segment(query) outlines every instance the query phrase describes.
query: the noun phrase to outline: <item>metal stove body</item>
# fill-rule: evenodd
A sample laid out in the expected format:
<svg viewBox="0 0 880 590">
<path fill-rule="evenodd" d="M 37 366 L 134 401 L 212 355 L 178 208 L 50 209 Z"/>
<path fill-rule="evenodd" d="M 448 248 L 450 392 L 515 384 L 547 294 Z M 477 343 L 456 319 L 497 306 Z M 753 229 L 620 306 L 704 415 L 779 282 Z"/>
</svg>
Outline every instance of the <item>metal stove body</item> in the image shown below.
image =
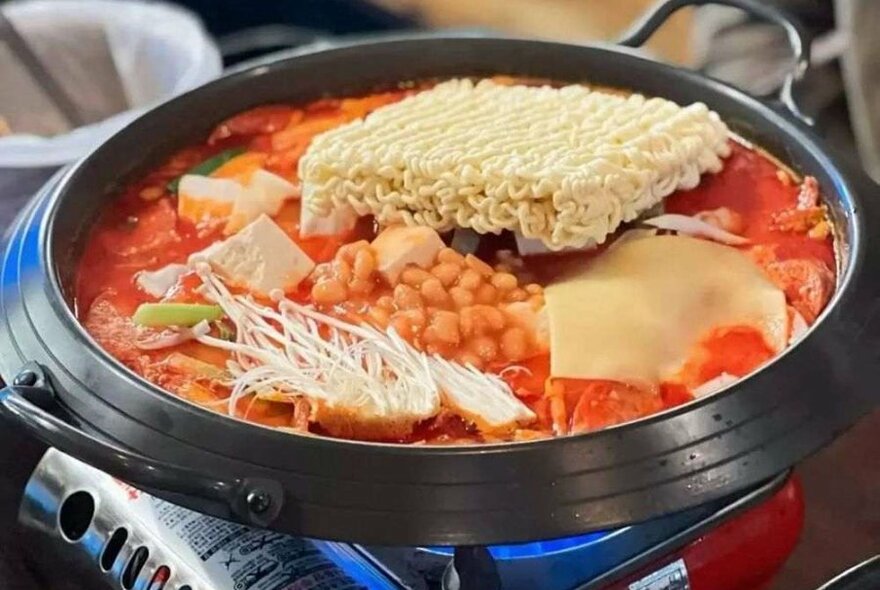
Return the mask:
<svg viewBox="0 0 880 590">
<path fill-rule="evenodd" d="M 121 590 L 351 590 L 364 588 L 380 590 L 598 590 L 754 590 L 768 583 L 793 549 L 803 524 L 803 505 L 799 485 L 787 472 L 737 498 L 617 530 L 563 539 L 508 546 L 447 548 L 371 547 L 303 539 L 234 524 L 191 511 L 154 498 L 51 448 L 39 463 L 27 485 L 19 514 L 34 560 L 52 559 L 51 568 L 82 580 L 83 589 L 104 587 Z"/>
</svg>

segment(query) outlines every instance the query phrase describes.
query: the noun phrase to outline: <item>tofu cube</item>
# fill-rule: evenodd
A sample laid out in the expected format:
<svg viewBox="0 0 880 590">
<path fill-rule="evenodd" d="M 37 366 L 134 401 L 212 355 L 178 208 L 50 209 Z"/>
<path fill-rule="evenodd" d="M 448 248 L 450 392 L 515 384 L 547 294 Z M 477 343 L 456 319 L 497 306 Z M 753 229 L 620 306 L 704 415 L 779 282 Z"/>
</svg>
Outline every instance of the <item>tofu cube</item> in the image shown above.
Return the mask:
<svg viewBox="0 0 880 590">
<path fill-rule="evenodd" d="M 181 178 L 178 188 L 178 216 L 197 224 L 217 218 L 225 218 L 230 215 L 237 200 L 241 197 L 244 187 L 235 180 L 195 175 L 185 175 Z"/>
<path fill-rule="evenodd" d="M 281 176 L 272 173 L 262 169 L 258 169 L 251 175 L 249 186 L 261 190 L 267 207 L 274 209 L 274 212 L 266 212 L 270 215 L 276 215 L 282 206 L 285 200 L 299 197 L 300 191 L 298 187 Z"/>
<path fill-rule="evenodd" d="M 286 199 L 298 196 L 299 192 L 296 186 L 279 176 L 264 170 L 258 169 L 252 173 L 249 183 L 245 186 L 235 202 L 224 230 L 225 235 L 234 234 L 263 214 L 274 217 L 279 213 Z"/>
<path fill-rule="evenodd" d="M 255 220 L 263 214 L 270 215 L 276 215 L 277 211 L 274 213 L 269 210 L 263 197 L 262 190 L 247 186 L 236 200 L 223 231 L 224 235 L 228 236 L 236 233 Z"/>
<path fill-rule="evenodd" d="M 304 199 L 301 206 L 300 227 L 300 237 L 329 236 L 341 235 L 349 232 L 355 227 L 358 217 L 354 209 L 349 206 L 335 207 L 328 216 L 321 217 L 312 212 L 306 205 L 306 201 Z"/>
<path fill-rule="evenodd" d="M 274 289 L 280 289 L 286 292 L 293 290 L 313 271 L 315 264 L 281 228 L 266 215 L 262 214 L 239 232 L 226 240 L 216 243 L 199 253 L 192 256 L 190 260 L 206 260 L 215 271 L 231 283 L 243 286 L 254 292 L 267 295 Z"/>
<path fill-rule="evenodd" d="M 395 284 L 400 274 L 407 265 L 414 264 L 426 269 L 432 265 L 437 255 L 445 246 L 437 232 L 431 228 L 423 226 L 393 226 L 384 230 L 373 240 L 372 244 L 376 257 L 378 270 L 390 284 Z"/>
</svg>

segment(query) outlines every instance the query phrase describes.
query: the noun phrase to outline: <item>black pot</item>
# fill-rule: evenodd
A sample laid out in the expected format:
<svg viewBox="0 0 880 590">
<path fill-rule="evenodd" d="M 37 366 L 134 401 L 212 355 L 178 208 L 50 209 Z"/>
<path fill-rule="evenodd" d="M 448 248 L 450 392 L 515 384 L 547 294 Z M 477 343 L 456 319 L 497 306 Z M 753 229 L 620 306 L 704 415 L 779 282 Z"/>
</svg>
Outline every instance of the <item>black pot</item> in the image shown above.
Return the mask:
<svg viewBox="0 0 880 590">
<path fill-rule="evenodd" d="M 880 194 L 861 172 L 845 169 L 830 156 L 796 114 L 689 71 L 650 61 L 625 48 L 572 45 L 521 39 L 423 36 L 353 44 L 312 52 L 300 52 L 236 72 L 158 107 L 130 125 L 46 189 L 8 235 L 2 271 L 1 373 L 13 385 L 0 396 L 0 410 L 58 448 L 167 499 L 215 515 L 308 536 L 381 544 L 485 544 L 555 537 L 626 524 L 715 500 L 768 478 L 828 442 L 877 402 L 880 275 L 870 270 L 880 267 Z M 158 390 L 103 352 L 75 321 L 72 306 L 74 272 L 88 228 L 119 187 L 160 162 L 174 150 L 203 137 L 221 119 L 263 102 L 300 101 L 367 90 L 384 83 L 415 78 L 493 74 L 534 76 L 622 87 L 684 103 L 703 100 L 735 130 L 803 173 L 816 176 L 830 207 L 840 251 L 839 290 L 808 336 L 769 365 L 723 392 L 639 421 L 588 434 L 534 442 L 458 447 L 419 447 L 353 442 L 281 433 L 214 414 Z M 793 41 L 801 74 L 806 58 L 797 28 L 754 0 L 726 0 L 784 23 Z M 645 21 L 626 42 L 638 45 L 679 5 L 704 3 L 672 0 Z"/>
</svg>

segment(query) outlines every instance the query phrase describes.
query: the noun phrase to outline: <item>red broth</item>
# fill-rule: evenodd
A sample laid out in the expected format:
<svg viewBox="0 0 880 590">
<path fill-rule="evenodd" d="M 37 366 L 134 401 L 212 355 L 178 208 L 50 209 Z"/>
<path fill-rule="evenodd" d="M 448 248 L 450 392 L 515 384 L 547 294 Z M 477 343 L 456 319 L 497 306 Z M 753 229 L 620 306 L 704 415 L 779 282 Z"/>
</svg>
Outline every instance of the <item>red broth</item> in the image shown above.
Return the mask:
<svg viewBox="0 0 880 590">
<path fill-rule="evenodd" d="M 129 319 L 139 304 L 154 300 L 136 288 L 135 273 L 186 261 L 187 257 L 223 237 L 219 228 L 198 227 L 178 217 L 176 197 L 167 184 L 202 161 L 231 148 L 240 148 L 251 155 L 215 171 L 215 175 L 238 177 L 257 164 L 296 183 L 297 163 L 314 134 L 355 119 L 417 91 L 409 88 L 344 99 L 324 99 L 305 105 L 271 105 L 248 110 L 218 125 L 206 141 L 179 151 L 160 167 L 130 185 L 104 211 L 91 232 L 77 273 L 76 304 L 80 321 L 103 348 L 138 374 L 179 396 L 218 412 L 233 412 L 238 417 L 255 423 L 323 434 L 321 428 L 307 421 L 308 402 L 285 403 L 243 398 L 230 410 L 228 389 L 216 383 L 188 379 L 166 361 L 177 352 L 222 368 L 228 358 L 225 352 L 193 342 L 155 351 L 140 350 L 134 345 L 135 327 Z M 831 230 L 820 206 L 798 212 L 799 198 L 817 197 L 793 178 L 762 153 L 735 143 L 721 173 L 705 175 L 697 189 L 676 192 L 665 200 L 665 211 L 690 215 L 721 208 L 732 214 L 736 232 L 748 238 L 752 244 L 742 247 L 786 293 L 790 305 L 811 323 L 826 304 L 833 290 L 835 262 Z M 522 440 L 589 431 L 642 417 L 694 399 L 688 385 L 664 383 L 655 391 L 645 391 L 622 383 L 549 378 L 549 355 L 543 354 L 512 363 L 488 362 L 484 368 L 502 374 L 514 391 L 538 416 L 537 422 L 502 439 Z M 742 377 L 771 358 L 772 353 L 759 332 L 749 327 L 733 327 L 708 334 L 684 369 L 696 384 L 726 373 Z M 332 260 L 342 245 L 376 235 L 372 222 L 365 218 L 349 235 L 300 240 L 298 203 L 287 204 L 275 221 L 317 262 Z M 417 426 L 411 435 L 397 442 L 462 443 L 491 440 L 459 417 L 444 412 Z M 527 257 L 519 272 L 543 284 L 571 263 L 582 263 L 597 252 Z M 501 236 L 483 240 L 478 256 L 491 263 L 500 250 L 511 248 L 513 239 Z M 186 277 L 171 298 L 180 301 L 199 301 L 196 277 Z M 296 297 L 308 302 L 310 284 L 306 283 Z M 453 356 L 453 348 L 439 348 L 433 351 Z M 377 290 L 365 307 L 382 295 Z"/>
</svg>

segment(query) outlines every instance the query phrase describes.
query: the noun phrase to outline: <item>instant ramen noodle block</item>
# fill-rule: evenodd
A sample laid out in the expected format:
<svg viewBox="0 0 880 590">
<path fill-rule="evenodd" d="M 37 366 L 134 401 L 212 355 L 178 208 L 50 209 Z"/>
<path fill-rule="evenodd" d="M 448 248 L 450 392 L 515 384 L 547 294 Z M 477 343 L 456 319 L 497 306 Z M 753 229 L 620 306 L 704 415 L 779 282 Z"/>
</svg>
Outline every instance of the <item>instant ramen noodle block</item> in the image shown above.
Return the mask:
<svg viewBox="0 0 880 590">
<path fill-rule="evenodd" d="M 677 189 L 694 188 L 704 172 L 718 172 L 730 151 L 727 126 L 701 102 L 684 107 L 662 98 L 614 94 L 574 84 L 562 88 L 500 85 L 488 80 L 456 79 L 376 110 L 365 118 L 317 135 L 300 161 L 299 170 L 306 206 L 316 214 L 326 215 L 336 208 L 350 205 L 361 215 L 373 214 L 382 224 L 402 223 L 428 226 L 442 232 L 460 226 L 484 233 L 514 230 L 555 250 L 603 242 L 621 223 L 631 221 Z"/>
</svg>

